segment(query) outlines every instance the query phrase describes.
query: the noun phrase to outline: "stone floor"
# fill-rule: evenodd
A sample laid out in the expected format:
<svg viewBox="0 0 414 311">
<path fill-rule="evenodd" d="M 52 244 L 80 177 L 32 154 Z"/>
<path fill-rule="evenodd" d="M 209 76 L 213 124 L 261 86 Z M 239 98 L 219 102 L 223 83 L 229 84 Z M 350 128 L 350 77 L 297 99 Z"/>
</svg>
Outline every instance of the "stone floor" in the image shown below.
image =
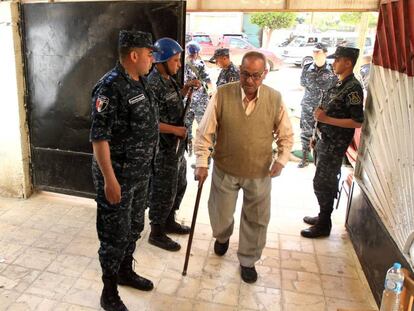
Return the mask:
<svg viewBox="0 0 414 311">
<path fill-rule="evenodd" d="M 183 245 L 181 252 L 170 253 L 147 244 L 148 223 L 135 254 L 137 262 L 136 271 L 154 281 L 155 289 L 151 292 L 142 292 L 123 287 L 119 288 L 121 296 L 130 310 L 227 311 L 277 310 L 292 311 L 335 311 L 340 307 L 377 309 L 344 226 L 346 200 L 342 200 L 339 209 L 334 212 L 334 226 L 330 238 L 312 240 L 301 238 L 298 232 L 306 226 L 301 220 L 304 215 L 316 213 L 316 201 L 312 192 L 313 165 L 300 170 L 291 161 L 280 178 L 273 179 L 272 216 L 268 231 L 267 245 L 257 266 L 259 277 L 257 283 L 249 286 L 240 280 L 237 258 L 238 226 L 232 237 L 229 252 L 223 257 L 217 257 L 213 251 L 213 243 L 207 210 L 209 179 L 204 187 L 187 277 L 181 275 L 184 260 L 187 238 L 173 237 Z M 100 269 L 97 257 L 98 242 L 95 230 L 95 204 L 92 200 L 48 193 L 39 193 L 26 200 L 0 198 L 0 310 L 99 310 L 99 298 L 102 285 L 100 279 Z M 189 185 L 179 216 L 185 223 L 190 223 L 196 192 L 196 184 L 189 172 Z M 240 215 L 240 204 L 235 214 Z"/>
</svg>

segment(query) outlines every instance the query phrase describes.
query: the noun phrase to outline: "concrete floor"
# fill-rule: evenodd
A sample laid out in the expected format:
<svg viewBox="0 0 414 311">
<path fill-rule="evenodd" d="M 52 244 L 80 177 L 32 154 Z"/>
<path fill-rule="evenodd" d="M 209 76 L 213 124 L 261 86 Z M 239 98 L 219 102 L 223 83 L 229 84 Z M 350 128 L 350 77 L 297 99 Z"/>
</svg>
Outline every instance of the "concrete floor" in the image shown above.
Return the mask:
<svg viewBox="0 0 414 311">
<path fill-rule="evenodd" d="M 148 244 L 148 223 L 145 229 L 135 254 L 137 260 L 136 271 L 154 281 L 155 289 L 151 292 L 143 292 L 123 287 L 119 288 L 121 296 L 130 310 L 180 310 L 243 311 L 262 310 L 335 311 L 340 307 L 377 309 L 344 226 L 346 199 L 342 200 L 339 209 L 334 212 L 334 225 L 330 238 L 311 240 L 300 237 L 299 231 L 307 226 L 301 220 L 304 215 L 316 214 L 317 204 L 312 192 L 313 164 L 304 169 L 297 169 L 295 162 L 290 162 L 280 177 L 273 180 L 272 201 L 272 215 L 268 231 L 267 245 L 261 260 L 256 264 L 259 275 L 257 283 L 250 285 L 241 282 L 236 254 L 237 248 L 240 199 L 236 213 L 236 229 L 232 237 L 229 252 L 223 257 L 217 257 L 213 251 L 214 240 L 211 235 L 207 207 L 210 179 L 206 183 L 203 192 L 187 277 L 181 275 L 184 260 L 187 237 L 173 236 L 183 246 L 180 252 L 170 253 Z M 93 200 L 46 193 L 39 193 L 26 200 L 0 198 L 0 310 L 99 310 L 99 297 L 102 288 L 99 263 L 97 257 L 98 242 L 95 229 L 95 205 Z M 188 177 L 189 186 L 178 218 L 186 223 L 190 222 L 197 189 L 190 170 Z"/>
</svg>

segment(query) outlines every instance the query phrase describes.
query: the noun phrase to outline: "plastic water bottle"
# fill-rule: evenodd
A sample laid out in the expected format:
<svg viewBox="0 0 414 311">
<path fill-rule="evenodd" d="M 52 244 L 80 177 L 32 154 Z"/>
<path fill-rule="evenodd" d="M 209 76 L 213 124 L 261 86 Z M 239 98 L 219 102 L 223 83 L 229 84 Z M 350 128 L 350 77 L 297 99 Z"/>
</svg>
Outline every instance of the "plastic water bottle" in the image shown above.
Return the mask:
<svg viewBox="0 0 414 311">
<path fill-rule="evenodd" d="M 385 282 L 385 288 L 383 292 L 380 311 L 400 311 L 400 298 L 403 286 L 404 279 L 404 275 L 401 270 L 401 263 L 394 263 L 392 267 L 387 271 Z"/>
</svg>

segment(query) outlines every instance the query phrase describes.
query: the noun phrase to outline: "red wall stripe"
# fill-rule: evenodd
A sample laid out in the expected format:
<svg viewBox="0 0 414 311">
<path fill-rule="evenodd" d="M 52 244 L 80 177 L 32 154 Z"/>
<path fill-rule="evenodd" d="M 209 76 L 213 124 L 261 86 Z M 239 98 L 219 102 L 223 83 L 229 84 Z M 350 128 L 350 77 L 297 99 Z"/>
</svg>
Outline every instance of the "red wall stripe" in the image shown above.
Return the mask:
<svg viewBox="0 0 414 311">
<path fill-rule="evenodd" d="M 374 50 L 373 63 L 377 65 L 404 73 L 413 77 L 414 69 L 414 0 L 386 0 L 380 6 L 380 11 L 377 29 L 376 41 Z"/>
</svg>

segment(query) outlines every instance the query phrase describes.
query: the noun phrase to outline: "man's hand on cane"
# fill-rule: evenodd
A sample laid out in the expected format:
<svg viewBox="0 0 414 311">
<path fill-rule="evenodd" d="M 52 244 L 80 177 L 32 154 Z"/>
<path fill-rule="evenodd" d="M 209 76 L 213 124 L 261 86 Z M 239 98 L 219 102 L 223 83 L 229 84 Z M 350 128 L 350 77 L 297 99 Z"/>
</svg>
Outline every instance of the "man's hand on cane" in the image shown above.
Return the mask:
<svg viewBox="0 0 414 311">
<path fill-rule="evenodd" d="M 197 167 L 195 170 L 194 175 L 195 173 L 195 180 L 198 180 L 198 187 L 200 187 L 204 182 L 207 179 L 208 175 L 208 168 L 206 167 Z"/>
</svg>

